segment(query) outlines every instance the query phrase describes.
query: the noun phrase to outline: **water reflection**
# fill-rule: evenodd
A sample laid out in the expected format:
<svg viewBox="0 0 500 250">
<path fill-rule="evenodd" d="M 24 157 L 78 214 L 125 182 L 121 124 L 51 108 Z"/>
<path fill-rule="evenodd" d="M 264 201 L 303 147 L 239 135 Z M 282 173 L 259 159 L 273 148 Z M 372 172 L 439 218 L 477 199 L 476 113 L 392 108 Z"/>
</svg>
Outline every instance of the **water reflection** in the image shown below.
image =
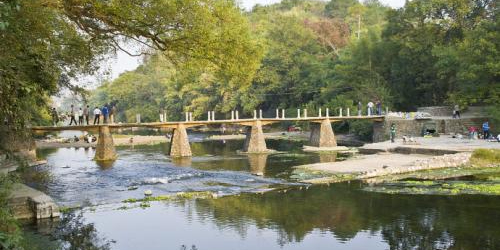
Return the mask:
<svg viewBox="0 0 500 250">
<path fill-rule="evenodd" d="M 286 192 L 271 192 L 263 195 L 245 194 L 238 197 L 224 197 L 220 199 L 200 200 L 196 201 L 196 211 L 208 218 L 214 217 L 214 223 L 221 229 L 231 229 L 240 232 L 246 232 L 254 226 L 260 229 L 276 229 L 277 233 L 277 241 L 281 246 L 293 242 L 301 242 L 309 235 L 321 232 L 330 232 L 338 241 L 349 242 L 361 232 L 381 232 L 381 238 L 390 245 L 391 249 L 500 249 L 500 227 L 492 221 L 500 221 L 500 201 L 497 197 L 479 196 L 468 196 L 456 197 L 432 196 L 387 195 L 365 192 L 358 189 L 359 183 L 354 184 L 336 184 L 329 187 L 314 187 Z M 366 246 L 371 250 L 376 248 Z"/>
<path fill-rule="evenodd" d="M 250 167 L 250 171 L 251 173 L 259 176 L 263 176 L 265 171 L 267 159 L 269 154 L 248 154 L 248 159 Z"/>
</svg>

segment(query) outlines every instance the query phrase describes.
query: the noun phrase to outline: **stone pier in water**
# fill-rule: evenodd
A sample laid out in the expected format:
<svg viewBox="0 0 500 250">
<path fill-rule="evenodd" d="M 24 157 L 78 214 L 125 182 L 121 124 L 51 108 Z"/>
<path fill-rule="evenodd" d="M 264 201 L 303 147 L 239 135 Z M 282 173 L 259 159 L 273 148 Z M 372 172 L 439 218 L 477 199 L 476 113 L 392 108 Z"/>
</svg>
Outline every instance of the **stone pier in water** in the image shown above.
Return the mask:
<svg viewBox="0 0 500 250">
<path fill-rule="evenodd" d="M 325 119 L 318 123 L 311 123 L 311 131 L 310 138 L 309 142 L 311 146 L 316 147 L 336 147 L 337 143 L 335 138 L 330 119 Z"/>
<path fill-rule="evenodd" d="M 247 127 L 245 143 L 244 142 L 243 152 L 248 153 L 266 153 L 270 151 L 267 149 L 265 140 L 262 127 L 262 123 L 259 119 L 252 124 L 252 125 Z"/>
<path fill-rule="evenodd" d="M 179 124 L 174 128 L 173 133 L 173 135 L 171 140 L 170 149 L 169 155 L 173 157 L 188 157 L 192 156 L 192 154 L 189 142 L 187 133 L 186 128 L 183 124 Z"/>
<path fill-rule="evenodd" d="M 96 151 L 94 159 L 97 161 L 111 161 L 116 160 L 117 156 L 112 136 L 110 130 L 108 126 L 99 126 L 99 130 L 98 139 L 96 147 Z"/>
</svg>

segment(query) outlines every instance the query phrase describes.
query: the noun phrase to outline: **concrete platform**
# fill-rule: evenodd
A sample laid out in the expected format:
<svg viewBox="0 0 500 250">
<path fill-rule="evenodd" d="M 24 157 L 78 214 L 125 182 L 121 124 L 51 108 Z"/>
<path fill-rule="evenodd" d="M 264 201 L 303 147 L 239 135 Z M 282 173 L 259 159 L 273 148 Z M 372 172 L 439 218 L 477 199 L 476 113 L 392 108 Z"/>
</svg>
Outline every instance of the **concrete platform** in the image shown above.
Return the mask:
<svg viewBox="0 0 500 250">
<path fill-rule="evenodd" d="M 36 219 L 59 218 L 60 215 L 59 208 L 52 199 L 52 198 L 42 192 L 29 187 L 23 184 L 17 183 L 12 188 L 12 192 L 9 198 L 9 205 L 14 213 L 14 217 L 17 219 Z"/>
<path fill-rule="evenodd" d="M 484 140 L 476 140 L 452 138 L 450 135 L 444 135 L 439 137 L 426 138 L 420 137 L 415 138 L 417 143 L 415 144 L 404 144 L 402 139 L 397 139 L 395 143 L 391 143 L 390 141 L 386 141 L 377 143 L 367 144 L 359 148 L 360 153 L 368 154 L 382 152 L 391 152 L 409 154 L 441 155 L 446 154 L 465 152 L 471 152 L 479 148 L 500 149 L 500 143 L 496 142 L 491 142 Z"/>
</svg>

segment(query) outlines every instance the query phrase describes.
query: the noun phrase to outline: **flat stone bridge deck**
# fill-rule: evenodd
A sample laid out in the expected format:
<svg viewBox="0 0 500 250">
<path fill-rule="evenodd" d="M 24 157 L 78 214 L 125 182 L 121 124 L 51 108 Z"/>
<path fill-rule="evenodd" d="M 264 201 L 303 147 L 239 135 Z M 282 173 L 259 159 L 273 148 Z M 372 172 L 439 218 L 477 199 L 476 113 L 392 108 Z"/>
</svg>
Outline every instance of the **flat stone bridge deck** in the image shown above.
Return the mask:
<svg viewBox="0 0 500 250">
<path fill-rule="evenodd" d="M 266 146 L 262 126 L 269 124 L 290 121 L 302 121 L 311 123 L 311 134 L 309 140 L 310 145 L 316 147 L 335 147 L 337 145 L 331 123 L 349 120 L 368 120 L 381 122 L 386 118 L 383 116 L 336 116 L 332 117 L 328 116 L 287 118 L 283 116 L 275 118 L 257 118 L 255 111 L 253 119 L 237 119 L 215 120 L 195 121 L 190 117 L 186 115 L 186 121 L 168 122 L 136 123 L 105 124 L 95 125 L 53 126 L 34 126 L 31 128 L 34 133 L 40 133 L 54 131 L 58 131 L 73 130 L 98 132 L 98 139 L 96 149 L 95 160 L 102 161 L 115 160 L 117 156 L 111 134 L 111 130 L 125 128 L 141 127 L 146 128 L 173 128 L 173 133 L 169 153 L 173 157 L 188 157 L 192 155 L 187 134 L 186 128 L 206 125 L 233 124 L 241 125 L 247 127 L 245 143 L 242 151 L 248 153 L 265 153 L 269 152 Z"/>
</svg>

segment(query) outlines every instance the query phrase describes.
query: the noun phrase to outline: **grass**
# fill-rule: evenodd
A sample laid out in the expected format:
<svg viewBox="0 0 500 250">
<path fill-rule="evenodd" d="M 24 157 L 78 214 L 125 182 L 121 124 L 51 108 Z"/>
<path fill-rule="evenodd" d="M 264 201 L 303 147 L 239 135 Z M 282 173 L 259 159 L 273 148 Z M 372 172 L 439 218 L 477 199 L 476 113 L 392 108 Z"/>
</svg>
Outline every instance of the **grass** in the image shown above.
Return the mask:
<svg viewBox="0 0 500 250">
<path fill-rule="evenodd" d="M 473 166 L 496 166 L 496 165 L 500 166 L 500 150 L 498 149 L 476 149 L 473 153 L 470 160 L 470 164 Z"/>
</svg>

